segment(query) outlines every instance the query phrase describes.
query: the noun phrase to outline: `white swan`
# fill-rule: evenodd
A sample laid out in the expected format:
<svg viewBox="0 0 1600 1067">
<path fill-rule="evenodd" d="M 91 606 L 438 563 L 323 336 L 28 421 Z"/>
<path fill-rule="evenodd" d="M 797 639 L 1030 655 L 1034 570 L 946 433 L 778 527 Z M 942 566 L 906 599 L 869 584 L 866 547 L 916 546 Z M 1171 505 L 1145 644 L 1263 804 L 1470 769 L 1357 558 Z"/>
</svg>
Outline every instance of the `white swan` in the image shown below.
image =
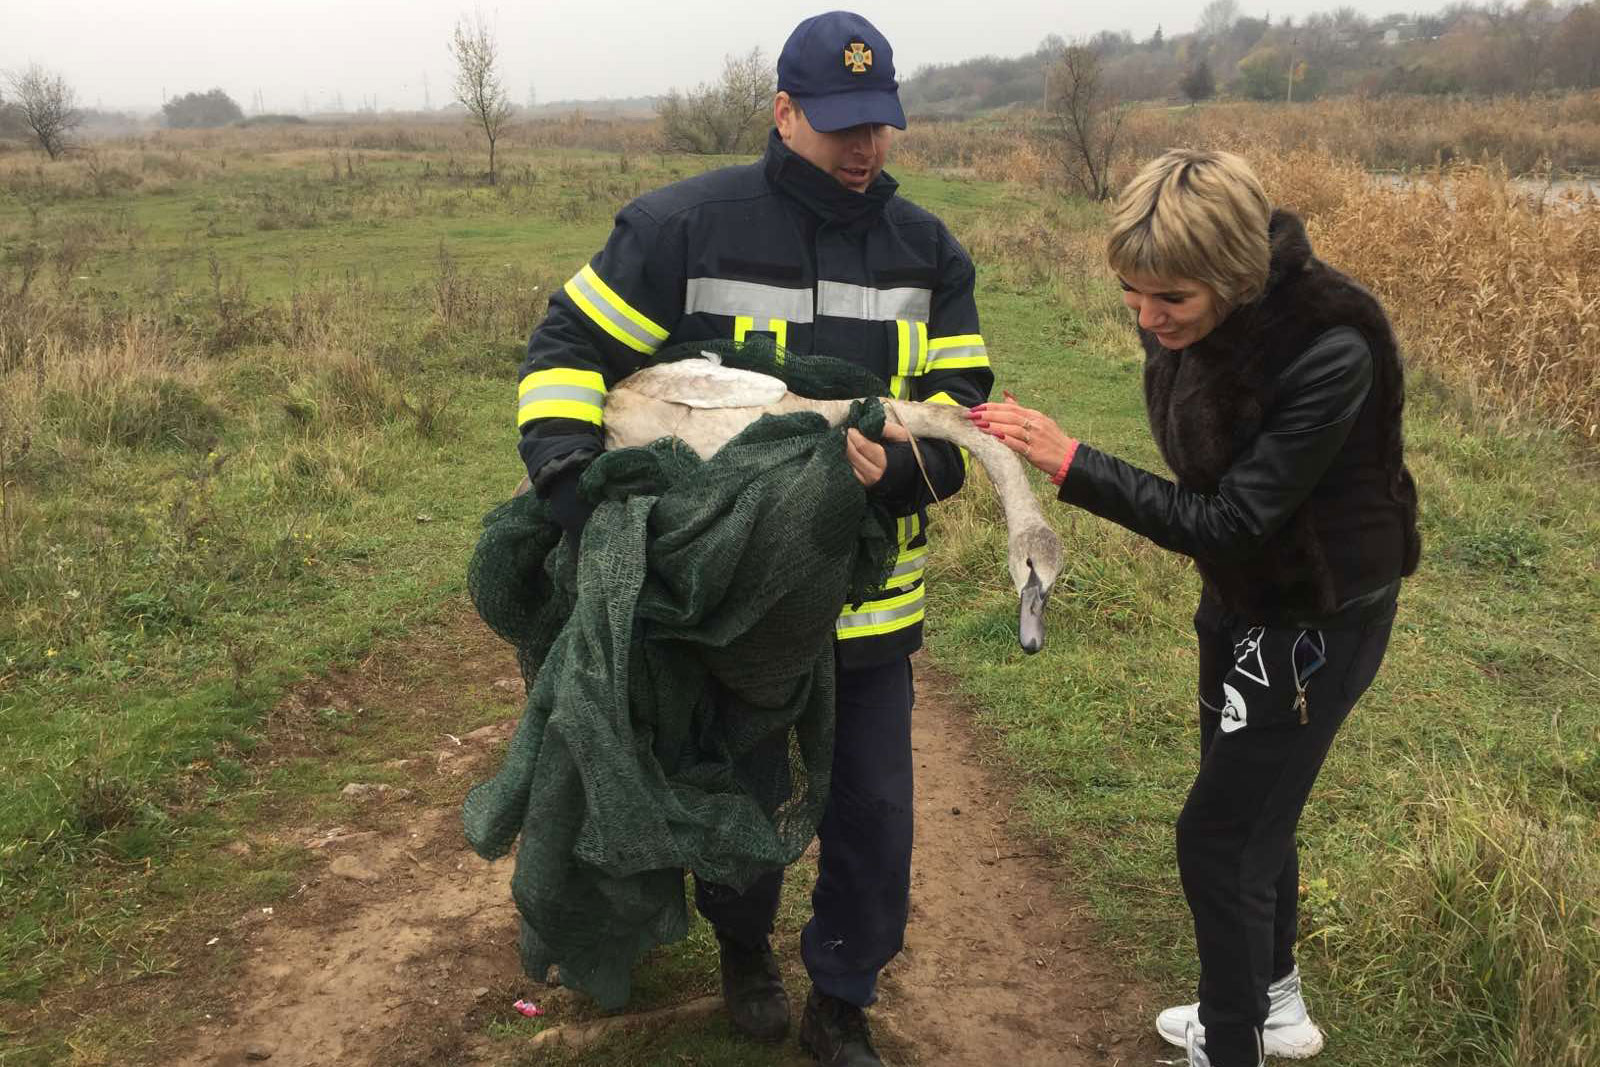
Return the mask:
<svg viewBox="0 0 1600 1067">
<path fill-rule="evenodd" d="M 647 445 L 663 437 L 676 437 L 705 459 L 762 416 L 814 411 L 836 426 L 845 421 L 853 400 L 811 400 L 788 392 L 780 378 L 723 366 L 713 352 L 704 357 L 648 366 L 620 382 L 605 395 L 603 425 L 607 449 Z M 987 472 L 1000 498 L 1008 529 L 1008 568 L 1019 597 L 1019 641 L 1025 652 L 1034 653 L 1043 645 L 1043 611 L 1062 564 L 1061 541 L 1044 517 L 1022 464 L 1006 446 L 973 427 L 963 415 L 963 407 L 884 399 L 885 408 L 915 436 L 943 440 L 965 447 Z M 527 489 L 526 478 L 518 493 Z"/>
</svg>

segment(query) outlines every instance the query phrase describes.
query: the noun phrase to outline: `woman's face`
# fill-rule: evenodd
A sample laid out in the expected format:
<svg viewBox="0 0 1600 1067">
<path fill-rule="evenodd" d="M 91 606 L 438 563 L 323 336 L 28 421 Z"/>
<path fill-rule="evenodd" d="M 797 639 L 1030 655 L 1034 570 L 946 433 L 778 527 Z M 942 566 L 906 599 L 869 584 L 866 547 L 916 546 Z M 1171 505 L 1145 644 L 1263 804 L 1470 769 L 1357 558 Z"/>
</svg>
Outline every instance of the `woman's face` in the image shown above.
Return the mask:
<svg viewBox="0 0 1600 1067">
<path fill-rule="evenodd" d="M 1124 304 L 1135 313 L 1139 327 L 1154 334 L 1162 348 L 1177 351 L 1194 344 L 1212 331 L 1222 318 L 1221 301 L 1209 286 L 1197 280 L 1130 273 L 1120 277 Z"/>
</svg>

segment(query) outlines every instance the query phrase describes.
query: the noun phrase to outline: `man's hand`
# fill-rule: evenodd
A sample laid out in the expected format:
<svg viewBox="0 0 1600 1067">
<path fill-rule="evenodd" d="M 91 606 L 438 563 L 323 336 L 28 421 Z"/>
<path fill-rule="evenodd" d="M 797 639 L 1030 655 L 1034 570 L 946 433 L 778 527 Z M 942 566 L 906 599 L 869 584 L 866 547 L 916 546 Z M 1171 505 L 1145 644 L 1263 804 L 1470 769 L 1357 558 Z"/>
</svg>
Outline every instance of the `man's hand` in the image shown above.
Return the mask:
<svg viewBox="0 0 1600 1067">
<path fill-rule="evenodd" d="M 887 465 L 887 457 L 883 445 L 868 438 L 855 429 L 847 429 L 847 458 L 856 477 L 864 487 L 871 488 L 881 480 Z M 886 423 L 882 436 L 884 440 L 899 441 L 909 441 L 909 435 L 904 427 L 891 421 Z"/>
</svg>

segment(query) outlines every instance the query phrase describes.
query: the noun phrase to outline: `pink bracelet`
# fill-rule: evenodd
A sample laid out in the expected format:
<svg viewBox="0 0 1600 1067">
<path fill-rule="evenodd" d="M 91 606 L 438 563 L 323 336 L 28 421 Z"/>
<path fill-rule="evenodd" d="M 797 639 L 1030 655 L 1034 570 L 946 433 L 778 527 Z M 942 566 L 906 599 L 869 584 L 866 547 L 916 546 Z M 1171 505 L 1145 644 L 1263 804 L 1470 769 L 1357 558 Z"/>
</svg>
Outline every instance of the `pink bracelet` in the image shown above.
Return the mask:
<svg viewBox="0 0 1600 1067">
<path fill-rule="evenodd" d="M 1069 438 L 1065 456 L 1059 468 L 1050 480 L 1053 485 L 1060 486 L 1065 479 L 1075 456 L 1079 443 L 1076 439 Z"/>
</svg>

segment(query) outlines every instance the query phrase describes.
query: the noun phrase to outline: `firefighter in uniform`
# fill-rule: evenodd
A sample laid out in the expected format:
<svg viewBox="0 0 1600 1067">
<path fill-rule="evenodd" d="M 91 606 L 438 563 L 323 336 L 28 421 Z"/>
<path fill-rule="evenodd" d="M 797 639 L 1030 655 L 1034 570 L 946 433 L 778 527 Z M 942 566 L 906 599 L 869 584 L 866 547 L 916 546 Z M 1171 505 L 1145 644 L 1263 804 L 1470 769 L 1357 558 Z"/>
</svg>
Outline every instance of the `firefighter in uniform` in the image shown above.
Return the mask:
<svg viewBox="0 0 1600 1067">
<path fill-rule="evenodd" d="M 773 131 L 761 161 L 711 172 L 644 195 L 620 210 L 606 246 L 551 299 L 547 316 L 531 335 L 519 385 L 520 450 L 535 487 L 570 535 L 578 535 L 591 507 L 576 492 L 580 471 L 601 448 L 602 405 L 608 388 L 645 364 L 663 344 L 766 334 L 791 352 L 827 354 L 860 363 L 887 381 L 896 397 L 969 406 L 986 400 L 993 378 L 979 329 L 971 260 L 938 218 L 896 195 L 897 183 L 881 169 L 894 128 L 905 129 L 889 43 L 865 18 L 833 11 L 801 22 L 779 55 Z M 862 1009 L 875 1000 L 878 972 L 901 949 L 907 916 L 912 842 L 911 654 L 921 646 L 928 504 L 957 492 L 965 476 L 964 454 L 944 442 L 920 442 L 925 475 L 904 439 L 873 442 L 851 429 L 847 452 L 856 476 L 899 521 L 899 557 L 887 587 L 842 613 L 836 626 L 837 702 L 832 791 L 819 831 L 821 850 L 811 918 L 802 934 L 802 955 L 813 985 L 801 1023 L 801 1042 L 825 1064 L 878 1064 Z M 697 883 L 696 906 L 717 931 L 724 996 L 736 1029 L 758 1040 L 779 1041 L 789 1028 L 789 1005 L 769 943 L 783 876 L 777 870 L 743 891 Z"/>
</svg>

